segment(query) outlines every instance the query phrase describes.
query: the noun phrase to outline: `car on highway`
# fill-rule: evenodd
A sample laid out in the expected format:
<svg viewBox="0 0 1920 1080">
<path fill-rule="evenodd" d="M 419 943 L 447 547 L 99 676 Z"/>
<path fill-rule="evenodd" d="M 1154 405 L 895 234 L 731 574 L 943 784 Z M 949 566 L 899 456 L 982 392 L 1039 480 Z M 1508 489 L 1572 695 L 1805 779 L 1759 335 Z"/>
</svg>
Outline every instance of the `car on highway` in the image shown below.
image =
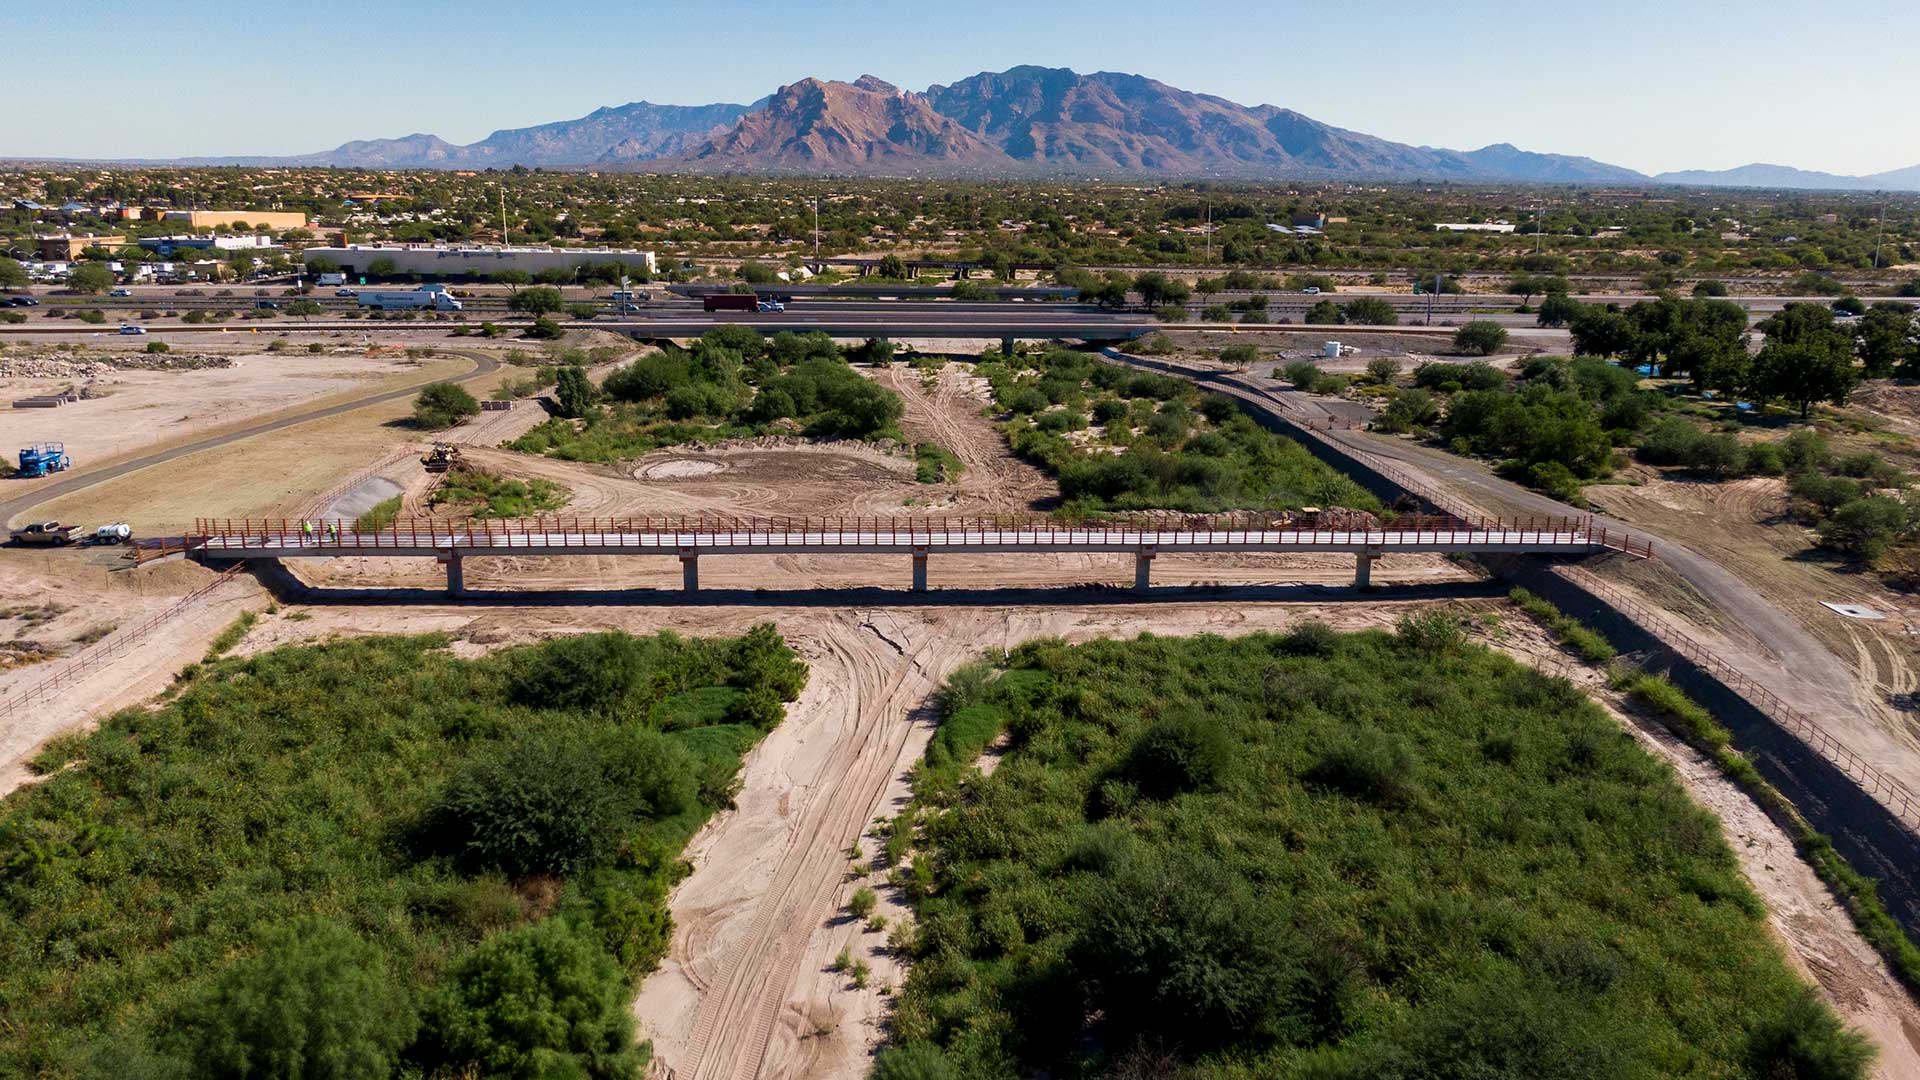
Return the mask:
<svg viewBox="0 0 1920 1080">
<path fill-rule="evenodd" d="M 1305 295 L 1319 295 L 1321 291 L 1319 287 L 1315 286 L 1310 286 L 1303 289 L 1302 292 Z"/>
<path fill-rule="evenodd" d="M 342 288 L 336 290 L 334 294 L 337 297 L 348 298 L 352 298 L 358 295 L 355 290 L 348 288 Z"/>
<path fill-rule="evenodd" d="M 115 297 L 130 297 L 133 295 L 130 289 L 124 288 L 117 288 L 110 291 L 110 296 Z"/>
<path fill-rule="evenodd" d="M 642 310 L 639 305 L 632 303 L 623 303 L 617 306 L 617 311 L 623 313 L 636 313 Z"/>
<path fill-rule="evenodd" d="M 280 308 L 280 303 L 270 300 L 258 300 L 254 305 L 256 309 L 271 310 L 276 310 Z"/>
<path fill-rule="evenodd" d="M 124 324 L 119 329 L 118 333 L 122 335 L 144 335 L 148 333 L 147 329 L 138 325 L 128 324 Z"/>
<path fill-rule="evenodd" d="M 768 300 L 758 302 L 755 311 L 762 313 L 784 313 L 785 309 L 785 305 L 781 302 Z"/>
</svg>

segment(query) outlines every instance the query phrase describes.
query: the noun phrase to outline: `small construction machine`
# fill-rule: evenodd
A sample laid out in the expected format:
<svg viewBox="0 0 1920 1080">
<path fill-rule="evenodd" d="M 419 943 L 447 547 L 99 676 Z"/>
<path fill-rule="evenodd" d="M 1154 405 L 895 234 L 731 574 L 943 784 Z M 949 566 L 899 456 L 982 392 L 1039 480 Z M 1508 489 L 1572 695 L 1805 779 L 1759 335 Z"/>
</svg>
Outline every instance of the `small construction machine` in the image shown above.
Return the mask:
<svg viewBox="0 0 1920 1080">
<path fill-rule="evenodd" d="M 429 450 L 422 454 L 420 460 L 427 473 L 445 473 L 460 464 L 460 452 L 457 446 L 445 442 L 435 441 Z"/>
</svg>

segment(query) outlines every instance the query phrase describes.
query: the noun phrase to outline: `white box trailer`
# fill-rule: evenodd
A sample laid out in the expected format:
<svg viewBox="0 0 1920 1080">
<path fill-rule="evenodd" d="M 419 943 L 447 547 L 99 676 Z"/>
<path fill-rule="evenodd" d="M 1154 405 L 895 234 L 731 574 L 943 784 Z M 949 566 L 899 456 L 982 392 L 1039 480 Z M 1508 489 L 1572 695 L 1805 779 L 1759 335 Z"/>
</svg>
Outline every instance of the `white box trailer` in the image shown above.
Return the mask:
<svg viewBox="0 0 1920 1080">
<path fill-rule="evenodd" d="M 361 291 L 357 297 L 360 307 L 380 310 L 424 310 L 455 311 L 462 310 L 463 306 L 443 285 L 425 285 L 406 291 Z"/>
<path fill-rule="evenodd" d="M 317 279 L 317 285 L 322 287 L 329 286 L 342 286 L 346 284 L 346 275 L 342 273 L 320 273 Z"/>
</svg>

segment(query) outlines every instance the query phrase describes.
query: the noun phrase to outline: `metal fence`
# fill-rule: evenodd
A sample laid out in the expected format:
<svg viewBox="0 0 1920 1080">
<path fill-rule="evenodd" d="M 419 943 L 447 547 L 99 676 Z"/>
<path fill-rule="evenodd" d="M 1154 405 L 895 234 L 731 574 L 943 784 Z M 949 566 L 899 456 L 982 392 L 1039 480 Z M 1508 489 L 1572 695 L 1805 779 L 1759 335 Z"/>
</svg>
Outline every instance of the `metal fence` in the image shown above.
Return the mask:
<svg viewBox="0 0 1920 1080">
<path fill-rule="evenodd" d="M 21 709 L 81 680 L 122 656 L 149 637 L 158 629 L 204 598 L 223 587 L 241 572 L 243 565 L 234 565 L 176 601 L 165 609 L 128 626 L 121 627 L 62 663 L 58 670 L 46 678 L 0 697 L 0 718 L 10 717 Z"/>
<path fill-rule="evenodd" d="M 452 520 L 414 517 L 396 519 L 382 529 L 361 531 L 354 524 L 306 519 L 198 519 L 185 545 L 213 552 L 295 548 L 343 552 L 459 547 L 527 549 L 531 548 L 838 547 L 854 545 L 965 547 L 986 545 L 1143 547 L 1188 545 L 1309 547 L 1365 545 L 1389 548 L 1426 545 L 1566 547 L 1570 550 L 1608 549 L 1644 557 L 1652 550 L 1643 539 L 1592 524 L 1588 517 L 1464 518 L 1451 515 L 1403 515 L 1384 525 L 1367 515 L 1341 512 L 1325 515 L 1249 514 L 1157 516 L 1075 523 L 1029 517 L 774 516 L 689 515 L 612 518 L 554 517 Z"/>
</svg>

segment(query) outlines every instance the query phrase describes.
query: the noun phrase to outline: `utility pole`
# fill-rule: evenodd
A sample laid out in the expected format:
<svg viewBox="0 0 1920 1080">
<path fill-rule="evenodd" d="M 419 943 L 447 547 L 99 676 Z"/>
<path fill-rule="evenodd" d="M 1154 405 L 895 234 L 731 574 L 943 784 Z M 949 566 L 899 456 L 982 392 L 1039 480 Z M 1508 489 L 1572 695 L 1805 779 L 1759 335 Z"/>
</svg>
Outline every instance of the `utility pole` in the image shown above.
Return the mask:
<svg viewBox="0 0 1920 1080">
<path fill-rule="evenodd" d="M 1434 294 L 1439 291 L 1441 279 L 1441 273 L 1436 271 L 1432 288 L 1428 293 L 1426 325 L 1431 326 L 1433 321 L 1433 314 Z"/>
<path fill-rule="evenodd" d="M 508 247 L 508 222 L 504 199 L 504 185 L 499 185 L 500 206 L 502 222 L 502 248 Z"/>
<path fill-rule="evenodd" d="M 1205 236 L 1206 252 L 1205 259 L 1207 263 L 1211 265 L 1211 230 L 1210 217 L 1211 203 L 1209 198 L 1206 204 L 1203 232 Z"/>
<path fill-rule="evenodd" d="M 818 196 L 814 196 L 811 201 L 813 212 L 813 227 L 812 242 L 814 259 L 817 265 L 819 257 L 819 227 Z"/>
<path fill-rule="evenodd" d="M 1885 214 L 1888 202 L 1884 198 L 1880 213 L 1873 262 L 1873 269 L 1879 269 L 1879 262 L 1884 233 Z"/>
</svg>

